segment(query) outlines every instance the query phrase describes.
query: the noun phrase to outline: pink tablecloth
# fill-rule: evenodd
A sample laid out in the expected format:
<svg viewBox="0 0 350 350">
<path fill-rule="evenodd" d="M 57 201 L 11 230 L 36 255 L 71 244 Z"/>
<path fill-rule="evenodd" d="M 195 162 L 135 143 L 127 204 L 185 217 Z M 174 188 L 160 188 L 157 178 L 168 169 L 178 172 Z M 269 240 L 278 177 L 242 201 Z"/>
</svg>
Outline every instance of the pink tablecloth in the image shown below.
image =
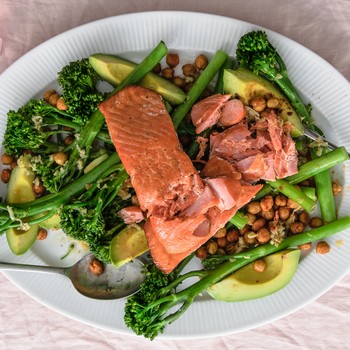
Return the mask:
<svg viewBox="0 0 350 350">
<path fill-rule="evenodd" d="M 53 36 L 78 25 L 102 18 L 125 13 L 155 10 L 183 10 L 213 13 L 252 22 L 261 25 L 285 35 L 299 42 L 324 58 L 337 68 L 346 78 L 350 80 L 350 0 L 299 0 L 289 1 L 267 0 L 263 1 L 253 0 L 188 1 L 182 0 L 145 0 L 141 1 L 109 0 L 50 0 L 0 0 L 0 73 L 24 53 Z M 93 328 L 67 318 L 41 305 L 19 290 L 0 273 L 0 350 L 36 349 L 96 349 L 100 350 L 113 349 L 240 349 L 350 349 L 350 274 L 319 299 L 303 309 L 281 320 L 244 333 L 204 340 L 158 340 L 150 342 L 141 338 L 120 335 Z"/>
</svg>

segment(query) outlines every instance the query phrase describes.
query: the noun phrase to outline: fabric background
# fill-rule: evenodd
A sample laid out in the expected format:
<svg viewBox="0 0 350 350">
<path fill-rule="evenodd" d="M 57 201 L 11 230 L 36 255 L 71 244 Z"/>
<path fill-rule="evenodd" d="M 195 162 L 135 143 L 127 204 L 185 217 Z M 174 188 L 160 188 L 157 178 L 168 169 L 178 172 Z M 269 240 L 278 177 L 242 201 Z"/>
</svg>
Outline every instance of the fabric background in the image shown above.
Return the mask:
<svg viewBox="0 0 350 350">
<path fill-rule="evenodd" d="M 184 10 L 211 13 L 248 21 L 268 28 L 295 40 L 324 58 L 350 80 L 350 0 L 296 0 L 292 1 L 270 0 L 219 0 L 215 1 L 187 0 L 77 0 L 0 0 L 0 73 L 26 52 L 48 39 L 66 30 L 91 21 L 119 14 L 155 10 Z M 199 340 L 156 340 L 152 342 L 134 336 L 123 336 L 94 328 L 67 318 L 43 306 L 18 289 L 0 273 L 0 350 L 18 350 L 96 349 L 100 350 L 115 349 L 169 349 L 261 349 L 350 349 L 350 274 L 311 305 L 289 316 L 270 324 L 239 334 Z"/>
</svg>

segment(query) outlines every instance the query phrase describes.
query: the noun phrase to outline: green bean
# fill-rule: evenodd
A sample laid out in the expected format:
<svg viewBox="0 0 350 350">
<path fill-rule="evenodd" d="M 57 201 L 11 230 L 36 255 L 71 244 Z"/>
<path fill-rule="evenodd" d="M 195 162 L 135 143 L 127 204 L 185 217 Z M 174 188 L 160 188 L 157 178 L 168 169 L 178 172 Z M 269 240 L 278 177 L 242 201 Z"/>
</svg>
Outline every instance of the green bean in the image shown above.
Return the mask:
<svg viewBox="0 0 350 350">
<path fill-rule="evenodd" d="M 297 184 L 323 171 L 331 168 L 338 164 L 339 164 L 347 160 L 349 160 L 349 156 L 345 148 L 342 146 L 306 163 L 301 165 L 298 170 L 297 174 L 284 178 L 291 184 Z"/>
<path fill-rule="evenodd" d="M 322 218 L 324 222 L 332 222 L 337 218 L 335 201 L 332 188 L 332 181 L 330 171 L 328 169 L 314 175 L 314 180 L 319 204 Z M 317 158 L 316 150 L 311 148 L 310 151 L 311 157 L 316 160 Z M 327 154 L 325 149 L 323 154 Z"/>
</svg>

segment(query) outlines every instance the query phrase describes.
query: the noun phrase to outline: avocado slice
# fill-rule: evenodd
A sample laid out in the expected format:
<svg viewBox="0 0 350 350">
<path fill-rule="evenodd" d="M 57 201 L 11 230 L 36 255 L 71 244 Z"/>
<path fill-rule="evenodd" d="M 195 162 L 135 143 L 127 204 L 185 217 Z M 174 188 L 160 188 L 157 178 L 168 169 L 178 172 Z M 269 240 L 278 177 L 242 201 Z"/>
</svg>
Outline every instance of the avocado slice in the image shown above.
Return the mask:
<svg viewBox="0 0 350 350">
<path fill-rule="evenodd" d="M 90 56 L 89 59 L 90 63 L 99 76 L 104 80 L 115 86 L 119 85 L 135 68 L 137 64 L 113 55 L 97 53 Z M 186 96 L 185 92 L 180 88 L 171 82 L 154 73 L 150 72 L 140 81 L 139 85 L 157 92 L 166 100 L 171 104 L 175 105 L 180 104 L 185 100 Z"/>
<path fill-rule="evenodd" d="M 6 199 L 6 201 L 9 205 L 15 203 L 23 203 L 31 201 L 35 199 L 35 195 L 32 186 L 35 175 L 30 167 L 28 158 L 24 157 L 22 159 L 12 172 L 8 186 L 8 193 Z M 24 254 L 33 245 L 36 240 L 39 228 L 39 225 L 33 223 L 27 230 L 23 230 L 14 228 L 10 228 L 6 230 L 6 235 L 7 241 L 12 252 L 17 255 Z"/>
<path fill-rule="evenodd" d="M 244 68 L 239 68 L 234 70 L 230 69 L 226 69 L 223 76 L 224 88 L 225 93 L 236 95 L 240 98 L 245 105 L 249 105 L 249 103 L 253 97 L 260 96 L 264 97 L 267 99 L 273 97 L 278 98 L 280 102 L 280 116 L 285 122 L 289 122 L 292 126 L 291 135 L 293 137 L 298 137 L 304 135 L 304 127 L 297 113 L 283 93 L 269 81 L 260 76 L 259 76 Z"/>
<path fill-rule="evenodd" d="M 299 261 L 301 251 L 297 249 L 288 249 L 270 255 L 264 258 L 266 265 L 266 269 L 262 272 L 256 272 L 253 268 L 253 262 L 247 265 L 207 289 L 208 294 L 214 299 L 229 302 L 250 300 L 267 296 L 285 287 L 291 280 L 297 268 Z"/>
<path fill-rule="evenodd" d="M 133 225 L 129 225 L 115 236 L 112 240 L 110 244 L 110 251 L 111 261 L 117 268 L 137 257 L 148 251 L 149 249 L 144 230 L 138 225 L 134 224 Z"/>
</svg>

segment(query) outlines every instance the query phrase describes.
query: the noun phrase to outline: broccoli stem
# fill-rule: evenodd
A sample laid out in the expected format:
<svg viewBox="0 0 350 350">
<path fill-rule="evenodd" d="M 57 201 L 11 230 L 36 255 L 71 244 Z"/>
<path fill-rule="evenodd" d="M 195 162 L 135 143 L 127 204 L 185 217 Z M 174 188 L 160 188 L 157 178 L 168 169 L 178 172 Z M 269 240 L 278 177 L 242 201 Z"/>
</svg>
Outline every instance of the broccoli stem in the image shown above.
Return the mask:
<svg viewBox="0 0 350 350">
<path fill-rule="evenodd" d="M 298 173 L 295 174 L 284 179 L 291 184 L 297 184 L 323 171 L 331 168 L 347 160 L 349 160 L 349 156 L 345 148 L 342 145 L 341 147 L 322 155 L 319 157 L 311 160 L 306 163 L 301 165 L 298 170 Z"/>
<path fill-rule="evenodd" d="M 281 179 L 277 179 L 274 181 L 267 181 L 268 184 L 291 199 L 302 207 L 307 211 L 310 212 L 315 208 L 316 204 L 316 202 L 310 198 L 300 190 L 292 185 L 290 183 L 285 180 Z"/>
<path fill-rule="evenodd" d="M 337 219 L 335 200 L 333 194 L 331 174 L 329 170 L 326 170 L 314 175 L 314 180 L 319 204 L 322 218 L 324 222 L 331 222 Z M 318 157 L 315 149 L 311 148 L 310 151 L 311 156 L 314 160 Z"/>
<path fill-rule="evenodd" d="M 177 129 L 180 124 L 190 110 L 193 105 L 207 87 L 227 58 L 227 55 L 224 51 L 218 50 L 212 59 L 199 77 L 195 82 L 192 87 L 188 93 L 185 101 L 180 105 L 176 108 L 172 114 L 172 118 L 175 129 Z"/>
</svg>

